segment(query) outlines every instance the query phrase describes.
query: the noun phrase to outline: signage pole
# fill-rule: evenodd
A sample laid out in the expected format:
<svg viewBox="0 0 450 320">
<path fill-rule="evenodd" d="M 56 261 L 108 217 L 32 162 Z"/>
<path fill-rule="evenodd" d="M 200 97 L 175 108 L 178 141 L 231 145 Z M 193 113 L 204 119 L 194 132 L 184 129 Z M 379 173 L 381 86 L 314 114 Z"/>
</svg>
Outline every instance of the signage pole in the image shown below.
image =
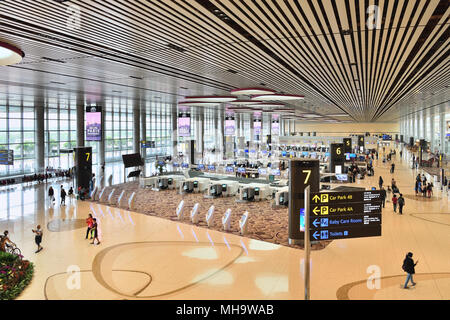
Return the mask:
<svg viewBox="0 0 450 320">
<path fill-rule="evenodd" d="M 307 186 L 304 191 L 304 197 L 305 219 L 305 233 L 304 231 L 305 237 L 304 241 L 305 255 L 305 272 L 304 276 L 305 281 L 304 285 L 305 291 L 305 300 L 310 300 L 310 186 Z"/>
</svg>

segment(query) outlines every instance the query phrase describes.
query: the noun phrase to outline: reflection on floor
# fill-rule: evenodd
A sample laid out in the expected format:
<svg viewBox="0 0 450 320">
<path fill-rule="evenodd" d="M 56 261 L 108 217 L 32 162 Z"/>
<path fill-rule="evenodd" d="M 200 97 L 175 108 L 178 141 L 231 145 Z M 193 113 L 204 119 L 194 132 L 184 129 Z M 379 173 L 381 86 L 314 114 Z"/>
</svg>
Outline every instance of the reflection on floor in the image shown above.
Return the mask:
<svg viewBox="0 0 450 320">
<path fill-rule="evenodd" d="M 19 299 L 303 299 L 303 286 L 304 252 L 300 250 L 240 236 L 167 220 L 92 203 L 70 199 L 65 206 L 49 204 L 44 185 L 23 190 L 19 187 L 13 192 L 0 192 L 0 230 L 9 229 L 12 239 L 22 250 L 26 258 L 35 263 L 36 271 L 32 282 Z M 414 200 L 414 180 L 417 173 L 405 165 L 406 153 L 403 160 L 397 159 L 395 178 L 403 193 L 408 195 L 403 215 L 393 214 L 392 203 L 387 203 L 383 216 L 383 233 L 382 237 L 334 241 L 324 249 L 312 252 L 311 267 L 311 298 L 317 299 L 450 299 L 450 216 L 447 196 L 436 188 L 433 201 Z M 418 262 L 415 279 L 417 286 L 409 290 L 400 289 L 405 279 L 401 267 L 404 255 L 411 250 Z M 93 245 L 85 238 L 86 230 L 83 222 L 89 212 L 93 212 L 99 222 L 101 245 Z M 379 175 L 390 182 L 389 164 L 375 163 L 375 176 L 357 181 L 357 185 L 368 187 L 377 186 Z M 37 254 L 31 229 L 38 224 L 44 226 L 43 251 Z M 58 195 L 60 183 L 55 183 L 54 187 Z"/>
</svg>

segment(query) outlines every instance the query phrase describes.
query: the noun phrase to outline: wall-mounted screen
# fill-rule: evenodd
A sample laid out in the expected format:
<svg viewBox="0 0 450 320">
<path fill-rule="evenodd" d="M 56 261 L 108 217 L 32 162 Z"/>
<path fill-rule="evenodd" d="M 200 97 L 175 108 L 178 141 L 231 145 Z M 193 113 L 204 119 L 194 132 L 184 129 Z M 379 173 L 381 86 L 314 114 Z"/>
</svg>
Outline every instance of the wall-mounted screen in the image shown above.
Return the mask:
<svg viewBox="0 0 450 320">
<path fill-rule="evenodd" d="M 190 118 L 190 114 L 186 113 L 180 113 L 178 117 L 178 135 L 182 137 L 189 137 L 191 136 L 191 132 L 190 127 L 191 129 Z"/>
<path fill-rule="evenodd" d="M 225 128 L 224 132 L 225 136 L 234 136 L 235 134 L 235 119 L 233 115 L 232 114 L 228 114 L 225 118 Z"/>
<path fill-rule="evenodd" d="M 246 172 L 245 168 L 239 167 L 237 169 L 238 174 L 239 173 L 245 173 Z"/>
<path fill-rule="evenodd" d="M 272 169 L 271 171 L 272 175 L 276 176 L 280 176 L 281 175 L 281 171 L 278 169 Z"/>
<path fill-rule="evenodd" d="M 86 108 L 85 120 L 86 130 L 86 141 L 102 141 L 102 129 L 101 125 L 102 121 L 102 116 L 101 107 L 95 106 L 90 106 Z"/>
<path fill-rule="evenodd" d="M 197 167 L 197 169 L 202 170 L 206 169 L 205 168 L 205 165 L 203 164 L 198 164 Z"/>
<path fill-rule="evenodd" d="M 261 135 L 262 131 L 262 123 L 261 119 L 254 119 L 254 135 Z"/>
<path fill-rule="evenodd" d="M 278 119 L 274 119 L 273 121 L 272 119 L 272 135 L 279 135 L 280 133 L 280 126 L 279 121 Z"/>
<path fill-rule="evenodd" d="M 234 168 L 230 166 L 227 166 L 225 169 L 227 173 L 233 173 L 234 172 Z"/>
</svg>

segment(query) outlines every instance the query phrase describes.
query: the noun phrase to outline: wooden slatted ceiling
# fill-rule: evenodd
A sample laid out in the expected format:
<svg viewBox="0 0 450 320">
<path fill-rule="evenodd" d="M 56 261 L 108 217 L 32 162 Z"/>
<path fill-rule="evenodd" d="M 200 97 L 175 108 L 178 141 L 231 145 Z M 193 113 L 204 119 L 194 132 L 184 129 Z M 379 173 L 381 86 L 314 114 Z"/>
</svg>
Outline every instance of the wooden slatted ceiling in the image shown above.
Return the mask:
<svg viewBox="0 0 450 320">
<path fill-rule="evenodd" d="M 11 68 L 0 76 L 0 80 L 7 81 L 9 72 L 15 74 L 15 81 L 32 72 L 44 73 L 46 81 L 55 78 L 73 85 L 70 89 L 77 89 L 89 79 L 104 83 L 106 89 L 118 86 L 133 95 L 135 90 L 157 90 L 180 96 L 180 82 L 194 89 L 191 94 L 224 93 L 233 88 L 258 85 L 262 82 L 269 87 L 288 93 L 304 94 L 307 102 L 297 102 L 290 104 L 300 111 L 310 111 L 312 105 L 323 113 L 335 114 L 344 111 L 358 121 L 372 121 L 388 119 L 399 113 L 398 107 L 407 99 L 414 100 L 417 91 L 437 90 L 449 83 L 449 1 L 441 0 L 299 0 L 151 0 L 109 0 L 95 1 L 87 0 L 69 1 L 80 6 L 82 12 L 80 29 L 72 30 L 65 27 L 68 18 L 67 5 L 48 0 L 0 2 L 0 39 L 6 39 L 20 46 L 27 54 L 23 63 Z M 377 5 L 382 13 L 381 29 L 368 30 L 366 23 L 368 17 L 367 8 L 371 5 Z M 184 48 L 186 52 L 178 52 L 167 47 L 169 43 Z M 45 61 L 42 57 L 62 59 L 65 63 Z M 129 76 L 144 77 L 145 81 L 132 81 Z M 228 19 L 220 18 L 215 10 L 223 12 Z M 228 69 L 237 70 L 237 74 L 229 73 Z"/>
</svg>

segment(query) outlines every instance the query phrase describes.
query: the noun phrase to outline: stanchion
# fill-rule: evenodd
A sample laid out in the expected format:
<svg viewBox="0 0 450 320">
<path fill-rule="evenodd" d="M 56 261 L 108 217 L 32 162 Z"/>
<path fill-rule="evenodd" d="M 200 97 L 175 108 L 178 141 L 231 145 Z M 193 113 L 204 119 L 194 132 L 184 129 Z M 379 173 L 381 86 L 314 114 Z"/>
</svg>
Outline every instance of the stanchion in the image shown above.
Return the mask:
<svg viewBox="0 0 450 320">
<path fill-rule="evenodd" d="M 310 246 L 310 227 L 309 229 L 310 223 L 310 186 L 307 186 L 304 191 L 304 206 L 305 210 L 304 214 L 305 220 L 305 230 L 304 234 L 305 236 L 304 240 L 305 258 L 305 285 L 304 283 L 305 291 L 305 300 L 310 300 Z"/>
</svg>

